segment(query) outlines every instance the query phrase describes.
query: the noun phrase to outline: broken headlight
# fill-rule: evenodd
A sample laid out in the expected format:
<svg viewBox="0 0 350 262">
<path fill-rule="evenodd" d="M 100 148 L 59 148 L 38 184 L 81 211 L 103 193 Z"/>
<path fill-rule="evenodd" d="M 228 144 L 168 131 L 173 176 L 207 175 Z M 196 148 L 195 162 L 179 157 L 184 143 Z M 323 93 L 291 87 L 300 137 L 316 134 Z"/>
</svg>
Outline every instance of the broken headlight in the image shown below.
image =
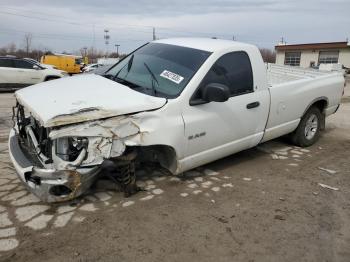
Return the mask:
<svg viewBox="0 0 350 262">
<path fill-rule="evenodd" d="M 80 153 L 83 148 L 87 149 L 88 145 L 88 139 L 85 137 L 62 137 L 64 138 L 60 138 L 56 139 L 56 155 L 59 157 L 63 160 L 68 161 L 72 161 L 76 160 Z"/>
</svg>

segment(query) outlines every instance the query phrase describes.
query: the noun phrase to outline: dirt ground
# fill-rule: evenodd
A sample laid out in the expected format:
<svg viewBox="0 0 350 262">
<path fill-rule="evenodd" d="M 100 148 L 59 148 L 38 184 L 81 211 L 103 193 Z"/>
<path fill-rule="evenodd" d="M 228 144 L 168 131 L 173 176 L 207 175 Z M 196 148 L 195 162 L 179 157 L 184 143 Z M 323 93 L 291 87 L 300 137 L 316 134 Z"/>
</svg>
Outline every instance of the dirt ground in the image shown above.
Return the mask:
<svg viewBox="0 0 350 262">
<path fill-rule="evenodd" d="M 147 190 L 126 199 L 107 184 L 100 182 L 85 196 L 71 203 L 49 205 L 42 203 L 26 191 L 20 183 L 10 162 L 7 149 L 7 137 L 11 124 L 11 107 L 14 102 L 12 93 L 0 93 L 0 261 L 283 261 L 350 261 L 350 93 L 348 89 L 338 112 L 327 119 L 326 129 L 318 143 L 307 149 L 294 147 L 282 139 L 275 140 L 215 162 L 192 171 L 179 178 L 165 175 L 157 171 L 141 170 L 139 183 Z M 320 185 L 327 185 L 333 188 L 325 188 Z"/>
</svg>

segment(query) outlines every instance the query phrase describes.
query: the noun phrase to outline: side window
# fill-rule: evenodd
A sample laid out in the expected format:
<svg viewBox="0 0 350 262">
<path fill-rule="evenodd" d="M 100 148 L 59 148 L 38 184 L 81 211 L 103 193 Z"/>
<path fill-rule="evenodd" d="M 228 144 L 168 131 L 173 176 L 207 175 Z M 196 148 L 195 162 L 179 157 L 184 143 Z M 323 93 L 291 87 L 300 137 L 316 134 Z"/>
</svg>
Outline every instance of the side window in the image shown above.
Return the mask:
<svg viewBox="0 0 350 262">
<path fill-rule="evenodd" d="M 29 69 L 33 69 L 33 64 L 30 63 L 26 61 L 20 60 L 14 60 L 14 64 L 16 68 Z"/>
<path fill-rule="evenodd" d="M 247 93 L 253 92 L 253 75 L 250 60 L 246 52 L 240 51 L 226 54 L 219 58 L 212 67 L 202 81 L 201 86 L 204 86 L 210 83 L 219 83 L 228 86 L 230 90 L 231 96 L 235 96 Z"/>
<path fill-rule="evenodd" d="M 4 59 L 0 59 L 0 67 L 14 67 L 13 62 L 11 59 L 6 59 L 6 58 Z"/>
</svg>

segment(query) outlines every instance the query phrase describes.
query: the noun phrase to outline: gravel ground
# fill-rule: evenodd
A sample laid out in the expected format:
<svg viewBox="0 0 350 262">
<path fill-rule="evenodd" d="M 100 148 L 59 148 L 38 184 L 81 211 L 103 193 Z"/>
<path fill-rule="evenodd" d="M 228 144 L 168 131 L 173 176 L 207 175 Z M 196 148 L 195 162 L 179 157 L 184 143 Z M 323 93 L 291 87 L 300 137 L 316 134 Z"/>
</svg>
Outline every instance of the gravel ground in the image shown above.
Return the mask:
<svg viewBox="0 0 350 262">
<path fill-rule="evenodd" d="M 350 261 L 350 154 L 350 91 L 348 87 L 340 111 L 327 119 L 326 129 L 322 134 L 320 141 L 312 147 L 305 149 L 292 146 L 282 139 L 275 140 L 215 162 L 192 171 L 179 178 L 165 175 L 156 170 L 141 170 L 139 182 L 146 190 L 126 199 L 102 180 L 87 195 L 71 203 L 47 205 L 28 193 L 19 182 L 9 159 L 7 148 L 7 137 L 11 124 L 11 107 L 14 102 L 12 93 L 0 93 L 0 261 L 215 261 Z"/>
</svg>

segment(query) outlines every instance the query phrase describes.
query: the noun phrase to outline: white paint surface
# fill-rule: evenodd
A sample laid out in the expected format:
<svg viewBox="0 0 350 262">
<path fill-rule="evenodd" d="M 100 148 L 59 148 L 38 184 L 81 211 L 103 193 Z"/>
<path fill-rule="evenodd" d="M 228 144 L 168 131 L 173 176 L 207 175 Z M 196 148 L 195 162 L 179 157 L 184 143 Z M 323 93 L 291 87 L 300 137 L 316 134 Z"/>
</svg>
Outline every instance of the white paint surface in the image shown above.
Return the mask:
<svg viewBox="0 0 350 262">
<path fill-rule="evenodd" d="M 0 229 L 0 238 L 6 238 L 12 236 L 14 236 L 16 233 L 16 228 L 14 227 L 10 227 L 12 228 Z"/>
<path fill-rule="evenodd" d="M 85 217 L 81 216 L 74 216 L 72 220 L 75 222 L 78 222 L 79 223 L 85 220 Z"/>
<path fill-rule="evenodd" d="M 8 216 L 8 213 L 4 213 L 0 214 L 0 227 L 6 227 L 12 225 L 12 223 Z"/>
<path fill-rule="evenodd" d="M 7 195 L 0 200 L 4 201 L 8 201 L 15 200 L 27 194 L 29 192 L 27 191 L 18 191 Z"/>
<path fill-rule="evenodd" d="M 208 188 L 214 183 L 210 181 L 205 181 L 207 182 L 204 182 L 200 185 L 204 188 Z"/>
<path fill-rule="evenodd" d="M 150 190 L 156 188 L 156 185 L 152 184 L 147 185 L 144 189 L 146 190 Z"/>
<path fill-rule="evenodd" d="M 204 172 L 206 175 L 213 176 L 220 174 L 219 173 L 209 169 L 205 169 Z"/>
<path fill-rule="evenodd" d="M 158 195 L 162 194 L 164 191 L 163 190 L 158 188 L 159 189 L 154 189 L 152 192 L 153 194 Z"/>
<path fill-rule="evenodd" d="M 219 192 L 220 191 L 220 187 L 214 187 L 210 189 L 215 192 Z"/>
<path fill-rule="evenodd" d="M 195 180 L 193 181 L 199 182 L 203 182 L 204 179 L 201 177 L 197 177 L 193 179 Z"/>
<path fill-rule="evenodd" d="M 32 205 L 28 206 L 22 207 L 16 209 L 15 211 L 17 219 L 22 222 L 27 220 L 49 209 L 49 206 L 39 205 Z"/>
<path fill-rule="evenodd" d="M 9 184 L 1 186 L 0 187 L 0 191 L 9 191 L 15 188 L 16 186 L 17 188 L 17 184 Z"/>
<path fill-rule="evenodd" d="M 123 207 L 127 207 L 132 205 L 136 202 L 132 201 L 126 201 L 128 202 L 124 202 L 122 205 Z"/>
<path fill-rule="evenodd" d="M 166 179 L 166 177 L 164 176 L 160 176 L 162 177 L 155 177 L 154 180 L 157 181 L 162 181 Z"/>
<path fill-rule="evenodd" d="M 91 212 L 95 211 L 98 209 L 93 205 L 95 204 L 90 203 L 88 204 L 86 204 L 80 207 L 79 210 Z"/>
<path fill-rule="evenodd" d="M 110 199 L 111 197 L 110 195 L 104 192 L 99 192 L 95 194 L 96 197 L 102 201 L 106 201 Z"/>
<path fill-rule="evenodd" d="M 145 201 L 153 199 L 154 195 L 150 195 L 146 196 L 142 198 L 140 198 L 141 201 Z"/>
<path fill-rule="evenodd" d="M 76 209 L 78 207 L 74 206 L 65 205 L 58 207 L 57 212 L 59 214 L 60 214 L 72 211 Z"/>
<path fill-rule="evenodd" d="M 55 221 L 54 224 L 55 227 L 62 227 L 66 226 L 69 221 L 72 217 L 74 213 L 75 212 L 69 212 L 71 213 L 66 213 L 58 216 Z"/>
<path fill-rule="evenodd" d="M 30 194 L 28 195 L 27 195 L 23 197 L 18 199 L 11 202 L 11 204 L 15 206 L 19 206 L 26 205 L 32 203 L 36 203 L 40 202 L 40 199 L 35 196 L 36 195 Z"/>
<path fill-rule="evenodd" d="M 53 217 L 53 215 L 47 215 L 43 214 L 31 220 L 24 225 L 28 227 L 29 227 L 35 230 L 40 230 L 46 228 L 48 223 Z"/>
<path fill-rule="evenodd" d="M 19 243 L 17 239 L 13 238 L 8 238 L 10 239 L 0 239 L 0 251 L 8 251 L 13 249 L 17 247 Z"/>
</svg>

